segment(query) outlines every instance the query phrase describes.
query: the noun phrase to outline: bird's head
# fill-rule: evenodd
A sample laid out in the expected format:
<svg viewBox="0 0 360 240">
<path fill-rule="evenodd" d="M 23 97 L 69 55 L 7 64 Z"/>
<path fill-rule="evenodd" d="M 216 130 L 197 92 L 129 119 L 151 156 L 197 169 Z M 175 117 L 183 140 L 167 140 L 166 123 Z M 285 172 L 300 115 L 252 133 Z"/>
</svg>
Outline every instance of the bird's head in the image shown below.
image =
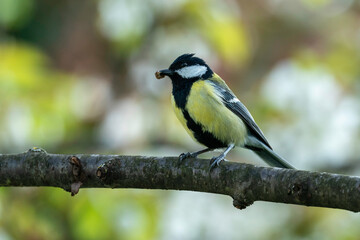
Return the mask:
<svg viewBox="0 0 360 240">
<path fill-rule="evenodd" d="M 205 63 L 205 61 L 197 57 L 194 57 L 194 54 L 184 54 L 175 59 L 175 61 L 170 65 L 169 69 L 160 70 L 155 73 L 156 78 L 160 79 L 166 76 L 170 77 L 173 83 L 189 82 L 193 82 L 202 79 L 206 79 L 210 77 L 213 73 L 209 66 Z"/>
</svg>

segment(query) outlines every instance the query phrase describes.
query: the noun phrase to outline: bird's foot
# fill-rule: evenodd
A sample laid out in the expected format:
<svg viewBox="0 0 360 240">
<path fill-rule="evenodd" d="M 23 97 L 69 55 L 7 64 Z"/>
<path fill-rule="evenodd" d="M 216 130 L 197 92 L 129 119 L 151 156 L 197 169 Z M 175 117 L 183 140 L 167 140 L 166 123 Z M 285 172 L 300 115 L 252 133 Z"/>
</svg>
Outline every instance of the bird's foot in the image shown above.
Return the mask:
<svg viewBox="0 0 360 240">
<path fill-rule="evenodd" d="M 221 161 L 225 161 L 225 154 L 222 154 L 216 157 L 213 157 L 210 162 L 210 171 L 214 169 L 217 166 L 219 166 Z"/>
<path fill-rule="evenodd" d="M 188 153 L 184 153 L 180 154 L 179 159 L 179 163 L 180 163 L 184 160 L 188 158 L 196 158 L 197 156 L 197 154 L 196 153 L 186 152 Z"/>
</svg>

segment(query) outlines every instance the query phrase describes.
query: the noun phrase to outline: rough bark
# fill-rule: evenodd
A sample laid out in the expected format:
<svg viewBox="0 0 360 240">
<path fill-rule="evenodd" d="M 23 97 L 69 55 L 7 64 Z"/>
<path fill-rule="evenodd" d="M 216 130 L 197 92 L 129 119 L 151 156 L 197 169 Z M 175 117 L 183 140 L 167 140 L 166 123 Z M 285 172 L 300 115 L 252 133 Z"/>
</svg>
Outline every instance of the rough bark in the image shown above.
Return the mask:
<svg viewBox="0 0 360 240">
<path fill-rule="evenodd" d="M 274 202 L 344 209 L 356 212 L 360 211 L 360 178 L 353 176 L 266 167 L 258 167 L 253 165 L 231 162 L 224 162 L 210 172 L 209 167 L 209 160 L 203 159 L 186 159 L 179 165 L 177 157 L 154 157 L 107 155 L 82 155 L 49 154 L 41 149 L 32 149 L 24 153 L 16 154 L 0 155 L 0 186 L 44 186 L 59 187 L 76 194 L 80 187 L 85 188 L 131 188 L 186 190 L 231 195 L 235 207 L 242 209 L 259 200 Z"/>
</svg>

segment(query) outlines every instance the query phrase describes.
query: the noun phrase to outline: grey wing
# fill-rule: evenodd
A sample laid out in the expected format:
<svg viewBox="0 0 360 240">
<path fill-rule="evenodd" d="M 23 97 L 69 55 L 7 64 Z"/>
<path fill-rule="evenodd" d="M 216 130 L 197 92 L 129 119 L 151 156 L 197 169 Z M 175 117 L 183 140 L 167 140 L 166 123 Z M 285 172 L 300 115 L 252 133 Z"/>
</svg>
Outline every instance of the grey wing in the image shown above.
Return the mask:
<svg viewBox="0 0 360 240">
<path fill-rule="evenodd" d="M 224 105 L 241 119 L 246 125 L 250 134 L 271 149 L 272 149 L 270 145 L 262 132 L 255 122 L 255 121 L 250 113 L 247 109 L 238 99 L 231 91 L 229 88 L 220 85 L 215 82 L 212 81 L 212 85 L 214 86 Z"/>
</svg>

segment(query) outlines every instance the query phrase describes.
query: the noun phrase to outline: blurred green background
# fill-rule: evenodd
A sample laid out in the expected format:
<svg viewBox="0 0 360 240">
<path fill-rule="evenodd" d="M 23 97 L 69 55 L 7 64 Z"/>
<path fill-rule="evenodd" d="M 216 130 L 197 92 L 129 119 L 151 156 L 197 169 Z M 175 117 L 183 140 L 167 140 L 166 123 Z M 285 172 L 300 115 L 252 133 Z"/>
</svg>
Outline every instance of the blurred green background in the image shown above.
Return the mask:
<svg viewBox="0 0 360 240">
<path fill-rule="evenodd" d="M 351 0 L 252 0 L 171 0 L 100 0 L 94 1 L 0 0 L 0 153 L 22 152 L 36 145 L 54 153 L 85 153 L 149 155 L 177 155 L 182 152 L 200 149 L 200 145 L 192 141 L 173 114 L 170 104 L 170 80 L 155 80 L 155 70 L 166 68 L 181 53 L 195 53 L 202 58 L 222 77 L 250 110 L 275 150 L 299 169 L 314 170 L 359 175 L 360 97 L 360 2 Z M 347 239 L 360 239 L 360 216 L 346 211 L 257 202 L 246 210 L 240 211 L 234 208 L 229 197 L 202 193 L 150 190 L 81 189 L 75 198 L 63 190 L 48 188 L 1 188 L 0 193 L 0 240 L 17 239 Z M 264 165 L 256 156 L 247 150 L 237 149 L 229 155 L 228 160 Z"/>
</svg>

